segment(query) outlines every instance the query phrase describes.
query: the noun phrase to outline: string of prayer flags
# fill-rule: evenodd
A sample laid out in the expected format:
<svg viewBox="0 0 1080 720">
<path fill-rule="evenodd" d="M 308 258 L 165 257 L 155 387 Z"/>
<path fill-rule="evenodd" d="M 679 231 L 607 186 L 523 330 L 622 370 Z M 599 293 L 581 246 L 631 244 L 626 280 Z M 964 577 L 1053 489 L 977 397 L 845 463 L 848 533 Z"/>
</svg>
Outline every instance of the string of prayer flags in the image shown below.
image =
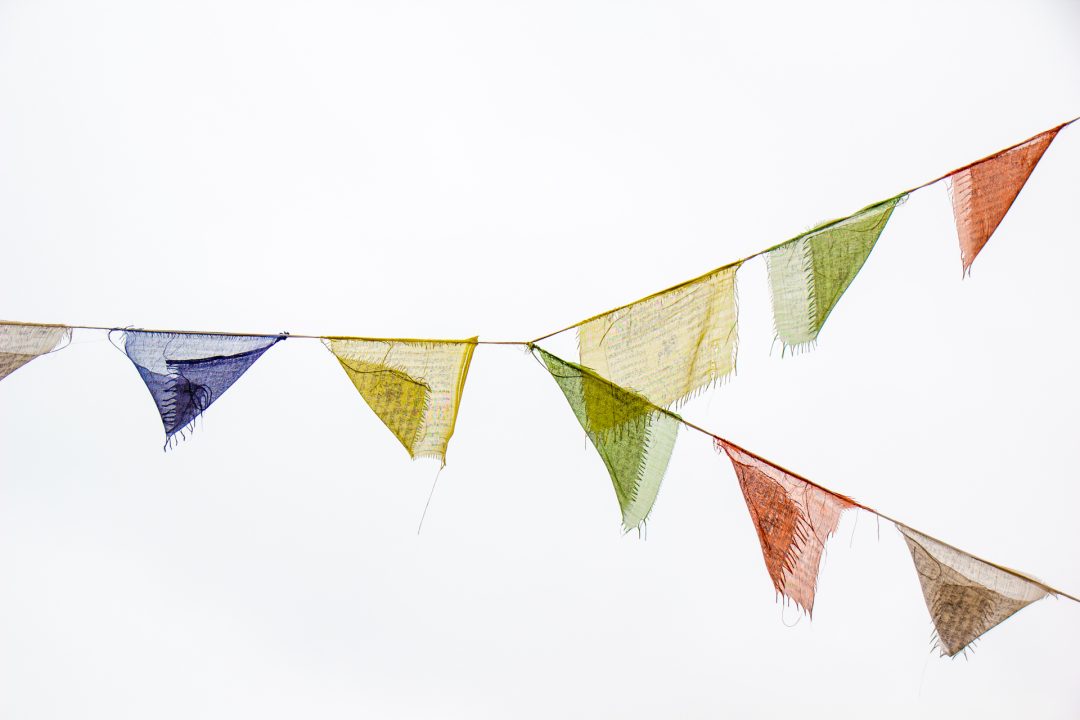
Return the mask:
<svg viewBox="0 0 1080 720">
<path fill-rule="evenodd" d="M 826 491 L 721 439 L 715 438 L 716 448 L 727 455 L 733 466 L 760 542 L 766 566 L 777 593 L 786 597 L 812 616 L 818 573 L 825 544 L 836 529 L 843 511 L 856 506 L 849 498 Z"/>
<path fill-rule="evenodd" d="M 1005 150 L 906 191 L 668 289 L 530 341 L 501 340 L 490 344 L 527 346 L 553 377 L 610 475 L 625 530 L 643 529 L 653 509 L 681 424 L 708 435 L 732 463 L 777 597 L 812 616 L 824 550 L 846 509 L 862 508 L 896 524 L 910 551 L 942 656 L 962 654 L 982 635 L 1028 605 L 1051 594 L 1080 601 L 1033 578 L 977 558 L 912 529 L 691 424 L 669 410 L 735 373 L 738 345 L 737 273 L 745 261 L 764 254 L 768 270 L 775 333 L 785 349 L 798 350 L 814 343 L 830 315 L 865 264 L 897 206 L 917 190 L 947 179 L 960 246 L 964 275 L 1001 222 L 1058 133 L 1077 118 Z M 365 402 L 413 457 L 432 457 L 444 464 L 477 338 L 458 340 L 378 339 L 334 336 L 321 337 Z M 123 335 L 123 349 L 147 386 L 162 419 L 168 448 L 271 347 L 287 335 L 213 334 L 178 331 L 114 330 Z M 115 331 L 104 327 L 0 323 L 0 380 L 40 355 L 57 350 L 76 328 Z M 535 344 L 573 328 L 577 329 L 580 365 L 560 359 Z"/>
<path fill-rule="evenodd" d="M 64 341 L 70 342 L 71 332 L 70 327 L 55 325 L 43 325 L 12 323 L 0 323 L 0 381 L 16 370 L 38 357 L 53 351 Z"/>
<path fill-rule="evenodd" d="M 540 355 L 548 370 L 564 394 L 579 422 L 601 457 L 610 475 L 621 511 L 624 530 L 641 529 L 650 514 L 673 449 L 680 422 L 676 415 L 664 411 L 643 397 L 610 382 L 586 368 L 561 359 L 536 346 L 532 346 Z"/>
<path fill-rule="evenodd" d="M 335 337 L 323 339 L 327 347 L 333 353 L 364 400 L 407 450 L 412 458 L 429 457 L 439 459 L 444 466 L 447 447 L 454 430 L 462 393 L 471 360 L 478 338 L 446 341 L 374 340 Z"/>
<path fill-rule="evenodd" d="M 972 263 L 1005 216 L 1046 150 L 1063 125 L 1035 136 L 1025 142 L 949 175 L 949 188 L 960 245 L 963 272 L 969 275 Z"/>
<path fill-rule="evenodd" d="M 786 349 L 800 349 L 814 342 L 824 323 L 867 259 L 895 208 L 905 196 L 901 195 L 868 207 L 846 218 L 828 222 L 766 253 L 766 259 L 771 289 L 775 330 Z"/>
<path fill-rule="evenodd" d="M 205 334 L 129 330 L 124 332 L 124 351 L 135 366 L 151 394 L 161 416 L 166 435 L 166 448 L 170 445 L 177 434 L 183 434 L 203 412 L 243 375 L 269 348 L 287 337 L 283 335 L 267 336 Z"/>
<path fill-rule="evenodd" d="M 580 363 L 618 385 L 639 393 L 658 405 L 666 407 L 683 400 L 730 375 L 735 368 L 737 345 L 736 264 L 624 307 L 593 318 L 578 327 Z"/>
<path fill-rule="evenodd" d="M 1029 604 L 1055 592 L 1037 580 L 983 561 L 903 525 L 896 524 L 910 550 L 926 603 L 936 631 L 936 642 L 942 656 L 954 656 L 968 648 L 977 638 Z"/>
</svg>

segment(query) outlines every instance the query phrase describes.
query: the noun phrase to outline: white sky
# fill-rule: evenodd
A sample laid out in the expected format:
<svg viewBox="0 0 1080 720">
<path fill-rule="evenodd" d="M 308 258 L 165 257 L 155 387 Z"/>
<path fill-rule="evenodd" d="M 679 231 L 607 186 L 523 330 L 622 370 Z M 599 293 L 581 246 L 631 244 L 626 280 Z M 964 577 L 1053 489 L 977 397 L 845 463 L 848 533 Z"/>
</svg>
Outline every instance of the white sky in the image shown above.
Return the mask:
<svg viewBox="0 0 1080 720">
<path fill-rule="evenodd" d="M 1070 2 L 885 3 L 507 2 L 60 2 L 0 1 L 0 233 L 5 253 L 0 316 L 18 320 L 216 330 L 525 340 L 675 283 L 911 186 L 1080 114 L 1080 7 Z M 906 548 L 892 526 L 849 513 L 827 551 L 813 623 L 777 603 L 733 471 L 699 434 L 682 432 L 644 542 L 620 534 L 618 507 L 604 469 L 552 380 L 520 349 L 480 347 L 474 359 L 455 436 L 420 537 L 415 532 L 437 465 L 410 461 L 317 341 L 291 340 L 272 349 L 208 413 L 191 440 L 163 455 L 160 419 L 134 368 L 99 333 L 78 332 L 72 347 L 24 367 L 0 385 L 0 718 L 600 718 L 1015 716 L 1061 718 L 1080 715 L 1080 605 L 1045 599 L 989 633 L 966 662 L 931 655 L 931 625 Z M 763 262 L 741 270 L 739 376 L 684 408 L 686 418 L 967 550 L 1080 592 L 1075 381 L 1080 129 L 1063 131 L 965 282 L 945 187 L 925 189 L 899 209 L 812 353 L 783 359 L 774 351 Z M 569 333 L 547 346 L 573 360 Z"/>
</svg>

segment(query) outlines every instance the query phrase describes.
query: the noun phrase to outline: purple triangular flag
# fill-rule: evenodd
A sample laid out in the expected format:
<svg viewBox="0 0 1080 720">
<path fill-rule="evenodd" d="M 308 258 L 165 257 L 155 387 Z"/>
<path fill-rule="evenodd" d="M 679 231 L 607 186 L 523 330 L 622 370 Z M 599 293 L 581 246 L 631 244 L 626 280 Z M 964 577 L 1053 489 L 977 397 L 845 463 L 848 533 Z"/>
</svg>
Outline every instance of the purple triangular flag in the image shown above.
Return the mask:
<svg viewBox="0 0 1080 720">
<path fill-rule="evenodd" d="M 287 336 L 246 336 L 138 331 L 124 331 L 124 351 L 136 367 L 155 401 L 164 425 L 167 448 L 178 433 L 183 437 L 184 431 L 190 428 L 197 417 L 225 392 L 267 349 Z"/>
</svg>

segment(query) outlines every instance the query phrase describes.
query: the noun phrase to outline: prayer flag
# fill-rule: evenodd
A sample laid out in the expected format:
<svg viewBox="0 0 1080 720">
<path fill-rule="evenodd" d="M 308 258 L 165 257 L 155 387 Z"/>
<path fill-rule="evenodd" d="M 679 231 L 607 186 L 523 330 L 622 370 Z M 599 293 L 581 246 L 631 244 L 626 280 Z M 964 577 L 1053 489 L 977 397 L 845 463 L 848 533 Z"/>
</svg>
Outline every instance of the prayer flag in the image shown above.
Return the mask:
<svg viewBox="0 0 1080 720">
<path fill-rule="evenodd" d="M 1044 153 L 1061 128 L 1059 127 L 1044 132 L 1011 149 L 1006 150 L 958 171 L 949 176 L 949 188 L 960 245 L 963 271 L 969 274 L 972 263 L 1005 216 Z"/>
<path fill-rule="evenodd" d="M 402 444 L 413 458 L 424 457 L 438 458 L 444 466 L 447 447 L 454 430 L 462 393 L 477 338 L 462 340 L 373 340 L 334 337 L 324 339 L 324 343 L 335 356 L 365 401 Z"/>
<path fill-rule="evenodd" d="M 135 366 L 155 401 L 163 422 L 167 448 L 177 434 L 184 435 L 198 417 L 246 372 L 263 353 L 286 336 L 261 336 L 160 332 L 129 330 L 124 332 L 124 351 Z"/>
<path fill-rule="evenodd" d="M 39 356 L 54 351 L 61 341 L 70 341 L 71 329 L 65 326 L 10 323 L 0 323 L 0 381 L 16 370 Z"/>
<path fill-rule="evenodd" d="M 736 264 L 590 320 L 577 328 L 581 364 L 619 386 L 641 394 L 657 405 L 666 407 L 685 399 L 730 375 L 735 368 L 737 341 Z"/>
<path fill-rule="evenodd" d="M 775 330 L 786 348 L 803 348 L 814 342 L 824 323 L 867 259 L 901 197 L 897 197 L 866 208 L 849 217 L 827 223 L 768 252 L 766 258 L 771 288 Z"/>
<path fill-rule="evenodd" d="M 563 360 L 533 345 L 564 394 L 580 423 L 608 469 L 621 510 L 624 530 L 641 529 L 651 511 L 670 458 L 680 423 L 676 416 L 660 409 L 641 396 L 617 386 L 584 367 Z"/>
<path fill-rule="evenodd" d="M 718 438 L 715 443 L 731 460 L 760 542 L 766 565 L 777 593 L 785 596 L 812 615 L 819 568 L 825 544 L 836 529 L 842 512 L 855 506 L 849 498 L 829 492 L 785 471 Z"/>
<path fill-rule="evenodd" d="M 980 636 L 1029 604 L 1051 594 L 1051 590 L 1034 579 L 983 561 L 905 526 L 896 524 L 910 550 L 926 603 L 936 630 L 936 641 L 942 655 L 953 656 L 963 651 Z"/>
</svg>

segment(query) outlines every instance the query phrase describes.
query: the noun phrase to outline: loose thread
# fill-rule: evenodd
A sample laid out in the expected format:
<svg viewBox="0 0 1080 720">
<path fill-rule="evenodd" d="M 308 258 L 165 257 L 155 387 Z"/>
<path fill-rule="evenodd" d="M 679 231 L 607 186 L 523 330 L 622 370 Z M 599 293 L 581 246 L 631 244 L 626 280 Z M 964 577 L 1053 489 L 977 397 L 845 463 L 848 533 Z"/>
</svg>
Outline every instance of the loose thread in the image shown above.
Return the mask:
<svg viewBox="0 0 1080 720">
<path fill-rule="evenodd" d="M 437 472 L 434 480 L 418 526 L 417 535 L 420 535 L 426 514 L 430 505 L 437 482 L 441 474 L 443 467 L 441 466 Z"/>
</svg>

